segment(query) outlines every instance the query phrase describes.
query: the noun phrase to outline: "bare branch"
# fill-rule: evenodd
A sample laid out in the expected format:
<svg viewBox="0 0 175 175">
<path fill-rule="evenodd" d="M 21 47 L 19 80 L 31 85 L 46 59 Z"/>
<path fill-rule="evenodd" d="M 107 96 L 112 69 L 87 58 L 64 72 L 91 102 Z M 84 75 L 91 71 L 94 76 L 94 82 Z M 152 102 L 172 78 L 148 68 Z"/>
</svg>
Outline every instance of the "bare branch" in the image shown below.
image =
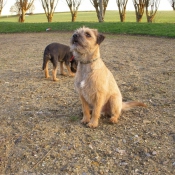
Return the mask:
<svg viewBox="0 0 175 175">
<path fill-rule="evenodd" d="M 151 24 L 155 16 L 159 6 L 160 2 L 160 0 L 146 0 L 145 7 L 146 5 L 146 10 L 147 22 L 151 22 Z"/>
<path fill-rule="evenodd" d="M 47 18 L 48 22 L 52 22 L 52 20 L 55 9 L 57 6 L 59 0 L 40 0 L 45 13 Z"/>
<path fill-rule="evenodd" d="M 34 0 L 16 0 L 16 3 L 19 3 L 20 9 L 21 15 L 20 13 L 19 22 L 24 22 L 25 20 L 25 14 L 28 9 L 29 11 L 29 9 L 33 4 Z"/>
<path fill-rule="evenodd" d="M 3 8 L 5 5 L 7 1 L 8 0 L 0 0 L 0 15 L 1 15 Z"/>
<path fill-rule="evenodd" d="M 76 19 L 78 11 L 78 9 L 81 3 L 81 0 L 66 0 L 68 6 L 70 10 L 72 18 L 72 22 L 74 22 Z"/>
<path fill-rule="evenodd" d="M 136 20 L 137 22 L 141 22 L 143 14 L 144 14 L 144 9 L 145 5 L 146 1 L 145 3 L 146 0 L 133 0 L 134 8 L 135 6 Z"/>
<path fill-rule="evenodd" d="M 174 11 L 175 9 L 175 0 L 168 0 L 173 9 Z"/>
<path fill-rule="evenodd" d="M 98 20 L 100 21 L 98 22 L 102 22 L 100 20 L 101 17 L 100 16 L 100 3 L 99 5 L 100 0 L 90 0 L 90 1 L 94 7 L 96 11 Z M 104 21 L 104 18 L 106 10 L 109 0 L 103 0 L 103 18 L 102 16 L 103 19 L 102 20 Z"/>
<path fill-rule="evenodd" d="M 126 21 L 125 20 L 126 8 L 126 7 L 128 0 L 116 0 L 117 5 L 119 10 L 120 20 L 122 22 Z"/>
</svg>

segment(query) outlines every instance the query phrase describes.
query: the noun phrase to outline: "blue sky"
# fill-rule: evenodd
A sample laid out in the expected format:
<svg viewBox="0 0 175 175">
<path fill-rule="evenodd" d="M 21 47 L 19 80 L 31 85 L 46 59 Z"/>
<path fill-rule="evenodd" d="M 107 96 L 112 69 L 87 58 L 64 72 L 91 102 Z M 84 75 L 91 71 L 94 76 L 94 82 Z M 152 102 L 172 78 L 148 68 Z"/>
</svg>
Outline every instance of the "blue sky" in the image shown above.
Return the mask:
<svg viewBox="0 0 175 175">
<path fill-rule="evenodd" d="M 79 11 L 90 10 L 94 10 L 94 8 L 90 2 L 90 0 L 82 0 L 82 2 L 79 8 Z M 69 11 L 69 9 L 67 5 L 65 0 L 59 0 L 58 5 L 56 9 L 56 12 Z M 3 15 L 10 15 L 10 7 L 17 1 L 15 0 L 7 0 L 7 2 L 3 9 L 2 14 Z M 172 8 L 168 0 L 160 0 L 159 10 L 172 10 Z M 41 5 L 40 0 L 35 0 L 35 9 L 34 13 L 44 13 L 44 12 Z M 107 10 L 118 10 L 117 3 L 116 5 L 116 0 L 109 0 L 109 1 L 108 5 Z M 128 0 L 127 9 L 127 10 L 134 11 L 134 8 L 132 0 Z"/>
</svg>

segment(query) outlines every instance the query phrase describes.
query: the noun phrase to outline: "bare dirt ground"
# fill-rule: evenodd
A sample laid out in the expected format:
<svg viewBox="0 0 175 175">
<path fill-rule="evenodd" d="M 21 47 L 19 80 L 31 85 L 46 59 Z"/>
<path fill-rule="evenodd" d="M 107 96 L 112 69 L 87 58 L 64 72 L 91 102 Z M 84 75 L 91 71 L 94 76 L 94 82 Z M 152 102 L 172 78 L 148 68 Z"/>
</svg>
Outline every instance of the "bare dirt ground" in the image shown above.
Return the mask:
<svg viewBox="0 0 175 175">
<path fill-rule="evenodd" d="M 50 175 L 54 174 L 63 175 L 96 175 L 100 174 L 117 175 L 166 175 L 175 174 L 175 40 L 166 38 L 146 37 L 141 36 L 107 35 L 105 40 L 101 46 L 101 55 L 104 61 L 113 74 L 120 88 L 125 100 L 138 100 L 147 104 L 148 108 L 136 108 L 130 111 L 124 112 L 120 118 L 119 123 L 114 125 L 110 124 L 107 117 L 101 117 L 99 127 L 95 129 L 88 128 L 80 123 L 82 117 L 81 110 L 81 105 L 77 94 L 74 89 L 73 78 L 58 75 L 59 81 L 54 83 L 51 79 L 45 79 L 42 69 L 42 57 L 44 49 L 47 45 L 53 42 L 57 42 L 68 44 L 72 33 L 56 33 L 0 34 L 0 95 L 0 174 L 15 175 Z M 50 63 L 50 72 L 52 67 Z"/>
</svg>

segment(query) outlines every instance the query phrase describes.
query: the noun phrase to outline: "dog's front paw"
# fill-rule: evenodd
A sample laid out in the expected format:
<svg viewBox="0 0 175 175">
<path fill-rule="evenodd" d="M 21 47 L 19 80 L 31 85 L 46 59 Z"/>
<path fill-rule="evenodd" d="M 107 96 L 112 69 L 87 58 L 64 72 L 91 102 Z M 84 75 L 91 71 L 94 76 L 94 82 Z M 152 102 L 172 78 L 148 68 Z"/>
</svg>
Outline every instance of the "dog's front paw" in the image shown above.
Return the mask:
<svg viewBox="0 0 175 175">
<path fill-rule="evenodd" d="M 46 75 L 45 78 L 50 78 L 50 76 L 48 75 Z"/>
<path fill-rule="evenodd" d="M 67 73 L 65 72 L 61 72 L 61 75 L 66 76 L 67 76 Z"/>
<path fill-rule="evenodd" d="M 75 73 L 70 73 L 69 76 L 74 77 L 75 75 Z"/>
<path fill-rule="evenodd" d="M 98 127 L 98 122 L 90 122 L 86 125 L 91 128 L 95 128 Z"/>
<path fill-rule="evenodd" d="M 53 81 L 59 81 L 59 79 L 58 78 L 54 78 Z"/>
<path fill-rule="evenodd" d="M 111 117 L 110 120 L 111 123 L 117 123 L 118 122 L 118 118 L 114 117 Z"/>
<path fill-rule="evenodd" d="M 90 119 L 86 117 L 82 117 L 84 118 L 81 120 L 81 123 L 86 124 L 90 122 Z"/>
</svg>

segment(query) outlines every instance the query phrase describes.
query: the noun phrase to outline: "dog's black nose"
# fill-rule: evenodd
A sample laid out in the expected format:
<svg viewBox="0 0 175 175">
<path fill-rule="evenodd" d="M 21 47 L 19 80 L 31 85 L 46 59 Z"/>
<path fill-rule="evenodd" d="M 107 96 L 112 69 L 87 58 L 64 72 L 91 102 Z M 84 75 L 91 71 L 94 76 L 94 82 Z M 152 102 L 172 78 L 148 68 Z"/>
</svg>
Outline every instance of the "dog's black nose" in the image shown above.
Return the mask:
<svg viewBox="0 0 175 175">
<path fill-rule="evenodd" d="M 77 38 L 78 36 L 79 35 L 75 34 L 74 33 L 73 38 Z"/>
</svg>

